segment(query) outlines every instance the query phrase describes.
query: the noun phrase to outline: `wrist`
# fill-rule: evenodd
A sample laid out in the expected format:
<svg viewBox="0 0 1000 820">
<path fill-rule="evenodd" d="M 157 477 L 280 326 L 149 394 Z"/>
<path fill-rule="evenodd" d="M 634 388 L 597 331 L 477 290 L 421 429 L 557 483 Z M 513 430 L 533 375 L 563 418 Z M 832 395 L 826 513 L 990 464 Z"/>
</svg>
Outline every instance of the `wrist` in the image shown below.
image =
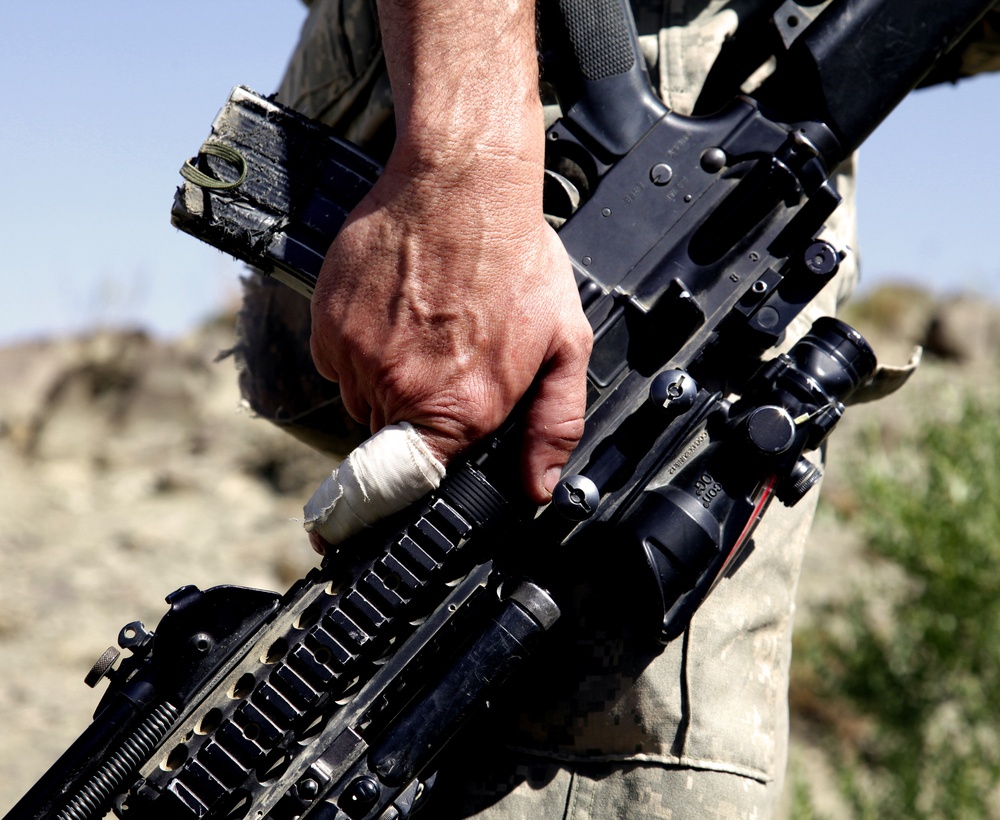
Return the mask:
<svg viewBox="0 0 1000 820">
<path fill-rule="evenodd" d="M 481 163 L 484 170 L 499 163 L 503 171 L 510 172 L 509 163 L 537 163 L 540 167 L 544 160 L 544 114 L 538 91 L 537 72 L 515 72 L 507 65 L 486 80 L 421 85 L 415 81 L 409 88 L 408 101 L 396 108 L 396 140 L 399 153 L 431 167 L 469 160 Z"/>
<path fill-rule="evenodd" d="M 540 109 L 532 115 L 519 118 L 494 119 L 489 122 L 470 120 L 455 123 L 453 127 L 441 128 L 442 122 L 420 124 L 419 120 L 413 120 L 410 128 L 398 134 L 387 169 L 389 173 L 402 173 L 411 178 L 434 180 L 447 184 L 482 184 L 500 188 L 525 184 L 540 186 L 544 167 L 544 126 Z"/>
</svg>

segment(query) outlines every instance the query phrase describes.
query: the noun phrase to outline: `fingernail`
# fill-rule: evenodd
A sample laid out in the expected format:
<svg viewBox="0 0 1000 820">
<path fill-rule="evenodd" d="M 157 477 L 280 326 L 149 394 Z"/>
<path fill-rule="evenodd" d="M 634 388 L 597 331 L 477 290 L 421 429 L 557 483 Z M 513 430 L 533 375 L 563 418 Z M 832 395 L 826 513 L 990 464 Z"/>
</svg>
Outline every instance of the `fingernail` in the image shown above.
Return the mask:
<svg viewBox="0 0 1000 820">
<path fill-rule="evenodd" d="M 325 556 L 327 549 L 330 545 L 320 536 L 314 532 L 309 532 L 308 535 L 311 547 L 314 551 L 320 555 Z"/>
<path fill-rule="evenodd" d="M 547 470 L 543 479 L 543 485 L 546 491 L 551 495 L 561 476 L 561 468 L 557 467 L 552 467 Z"/>
</svg>

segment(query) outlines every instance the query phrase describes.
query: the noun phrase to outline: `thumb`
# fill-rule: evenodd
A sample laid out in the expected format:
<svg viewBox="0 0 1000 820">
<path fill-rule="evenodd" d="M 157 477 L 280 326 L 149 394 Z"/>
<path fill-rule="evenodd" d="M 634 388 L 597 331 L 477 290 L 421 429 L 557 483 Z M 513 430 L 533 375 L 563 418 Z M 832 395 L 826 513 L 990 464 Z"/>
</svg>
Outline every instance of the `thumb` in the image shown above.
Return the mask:
<svg viewBox="0 0 1000 820">
<path fill-rule="evenodd" d="M 304 527 L 309 534 L 314 547 L 323 552 L 323 543 L 336 545 L 366 527 L 399 511 L 438 487 L 445 473 L 445 467 L 432 453 L 413 425 L 402 423 L 385 427 L 349 454 L 316 491 L 304 508 Z"/>
<path fill-rule="evenodd" d="M 563 468 L 583 435 L 586 406 L 586 380 L 589 346 L 584 347 L 567 345 L 562 352 L 552 359 L 548 371 L 543 374 L 527 412 L 522 462 L 523 478 L 529 495 L 537 504 L 547 503 Z"/>
</svg>

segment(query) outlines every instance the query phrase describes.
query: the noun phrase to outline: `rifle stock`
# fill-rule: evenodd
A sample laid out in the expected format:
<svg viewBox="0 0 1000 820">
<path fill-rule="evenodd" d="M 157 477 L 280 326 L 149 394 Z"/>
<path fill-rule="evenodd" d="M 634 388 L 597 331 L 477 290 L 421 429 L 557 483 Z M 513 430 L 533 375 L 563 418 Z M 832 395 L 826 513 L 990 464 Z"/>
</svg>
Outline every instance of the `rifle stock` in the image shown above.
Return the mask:
<svg viewBox="0 0 1000 820">
<path fill-rule="evenodd" d="M 840 321 L 823 319 L 786 354 L 768 359 L 790 324 L 835 274 L 843 256 L 818 234 L 840 200 L 829 175 L 993 1 L 921 2 L 921 24 L 909 26 L 914 0 L 837 0 L 795 39 L 757 101 L 740 95 L 710 117 L 688 118 L 667 111 L 653 95 L 641 65 L 628 6 L 618 0 L 561 1 L 557 21 L 573 69 L 556 78 L 565 116 L 549 130 L 551 193 L 595 340 L 590 367 L 586 431 L 548 508 L 538 511 L 526 504 L 509 467 L 518 432 L 513 419 L 449 473 L 440 489 L 408 510 L 353 539 L 283 595 L 228 587 L 178 590 L 156 631 L 122 639 L 132 653 L 117 670 L 92 726 L 7 817 L 97 818 L 109 809 L 128 817 L 390 818 L 410 815 L 442 747 L 543 639 L 571 595 L 565 567 L 584 554 L 603 558 L 611 531 L 637 593 L 636 618 L 661 643 L 676 638 L 714 585 L 737 565 L 750 533 L 773 499 L 793 505 L 820 477 L 808 456 L 834 428 L 848 397 L 871 377 L 876 359 L 864 339 Z M 309 296 L 331 238 L 378 176 L 378 165 L 320 125 L 239 87 L 219 115 L 174 202 L 174 224 Z M 593 15 L 613 20 L 615 50 L 591 52 Z M 879 37 L 899 23 L 915 56 L 902 61 Z M 577 567 L 573 578 L 597 577 L 597 565 Z M 872 31 L 847 24 L 868 19 Z"/>
</svg>

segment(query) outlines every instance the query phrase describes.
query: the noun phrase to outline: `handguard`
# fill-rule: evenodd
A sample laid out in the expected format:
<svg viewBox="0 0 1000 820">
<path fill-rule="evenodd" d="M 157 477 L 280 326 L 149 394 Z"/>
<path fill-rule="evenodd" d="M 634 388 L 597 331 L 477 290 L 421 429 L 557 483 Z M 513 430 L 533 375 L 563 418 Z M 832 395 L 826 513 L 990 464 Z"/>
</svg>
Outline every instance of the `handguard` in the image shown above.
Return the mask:
<svg viewBox="0 0 1000 820">
<path fill-rule="evenodd" d="M 871 377 L 876 359 L 864 339 L 841 321 L 823 318 L 784 355 L 773 355 L 790 324 L 836 273 L 842 253 L 818 236 L 839 201 L 830 173 L 994 0 L 835 0 L 809 25 L 792 32 L 787 17 L 798 5 L 782 2 L 774 19 L 784 49 L 759 101 L 738 95 L 710 117 L 686 118 L 667 111 L 649 89 L 627 4 L 618 0 L 559 0 L 559 14 L 543 19 L 547 40 L 575 70 L 553 77 L 565 115 L 549 131 L 545 202 L 572 261 L 582 303 L 594 330 L 585 432 L 548 507 L 538 511 L 524 499 L 513 468 L 519 439 L 516 417 L 448 472 L 440 488 L 407 510 L 351 539 L 284 595 L 229 587 L 178 590 L 154 633 L 130 623 L 118 642 L 132 654 L 116 666 L 113 650 L 92 673 L 111 680 L 91 727 L 9 814 L 7 818 L 98 818 L 110 809 L 122 818 L 258 818 L 270 820 L 408 817 L 422 800 L 438 754 L 471 714 L 486 705 L 572 602 L 578 580 L 603 591 L 623 564 L 633 595 L 632 626 L 663 642 L 682 633 L 705 596 L 745 557 L 754 527 L 773 498 L 792 505 L 814 485 L 820 472 L 809 456 L 833 429 L 850 394 Z M 175 225 L 309 295 L 331 238 L 380 173 L 377 164 L 319 124 L 239 87 L 214 122 L 211 135 L 187 168 L 172 211 Z M 595 45 L 592 21 L 609 23 L 611 49 Z"/>
</svg>

